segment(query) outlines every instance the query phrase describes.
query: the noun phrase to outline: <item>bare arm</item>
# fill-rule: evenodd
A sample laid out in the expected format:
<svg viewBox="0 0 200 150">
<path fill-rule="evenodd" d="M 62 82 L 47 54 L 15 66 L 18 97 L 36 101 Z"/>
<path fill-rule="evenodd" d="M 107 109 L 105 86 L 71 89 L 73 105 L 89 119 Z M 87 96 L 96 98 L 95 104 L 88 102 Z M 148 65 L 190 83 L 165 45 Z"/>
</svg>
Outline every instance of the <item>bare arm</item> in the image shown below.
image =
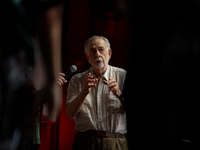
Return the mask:
<svg viewBox="0 0 200 150">
<path fill-rule="evenodd" d="M 42 103 L 46 103 L 44 107 L 43 112 L 46 116 L 46 120 L 51 120 L 55 121 L 56 120 L 60 110 L 62 101 L 62 91 L 61 87 L 57 84 L 56 80 L 59 72 L 60 72 L 62 67 L 61 62 L 61 54 L 62 32 L 62 27 L 63 7 L 63 3 L 56 5 L 49 8 L 40 16 L 39 16 L 37 21 L 38 25 L 38 32 L 41 50 L 42 57 L 44 64 L 44 70 L 46 75 L 46 88 L 40 92 L 42 93 L 34 99 L 37 101 L 42 101 Z"/>
<path fill-rule="evenodd" d="M 88 94 L 82 91 L 75 99 L 66 106 L 66 112 L 69 118 L 73 118 L 77 113 L 77 111 L 78 113 L 84 100 L 87 95 Z"/>
<path fill-rule="evenodd" d="M 95 82 L 96 82 L 99 80 L 95 78 L 96 79 L 91 79 L 94 77 L 90 75 L 92 74 L 90 73 L 89 73 L 86 78 L 84 82 L 84 87 L 83 89 L 77 97 L 71 102 L 66 106 L 66 112 L 69 118 L 73 118 L 80 110 L 83 102 L 84 102 L 85 98 L 87 95 L 91 90 L 91 88 L 96 86 Z"/>
</svg>

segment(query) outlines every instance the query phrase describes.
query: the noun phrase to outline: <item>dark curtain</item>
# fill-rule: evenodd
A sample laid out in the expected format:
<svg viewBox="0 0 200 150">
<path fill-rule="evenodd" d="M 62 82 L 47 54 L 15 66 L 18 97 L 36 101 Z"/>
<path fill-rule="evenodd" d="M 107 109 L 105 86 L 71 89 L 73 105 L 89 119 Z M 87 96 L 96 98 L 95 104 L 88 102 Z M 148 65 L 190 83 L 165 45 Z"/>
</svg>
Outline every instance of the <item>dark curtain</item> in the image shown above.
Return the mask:
<svg viewBox="0 0 200 150">
<path fill-rule="evenodd" d="M 196 149 L 198 144 L 197 139 L 198 119 L 199 115 L 197 102 L 199 98 L 199 72 L 200 28 L 199 20 L 200 14 L 200 5 L 199 1 L 193 0 L 187 0 L 181 1 L 177 0 L 171 1 L 139 1 L 129 1 L 129 19 L 131 27 L 131 38 L 132 42 L 130 43 L 131 53 L 129 60 L 129 64 L 127 78 L 125 85 L 125 91 L 127 115 L 129 149 L 145 149 L 174 150 Z"/>
</svg>

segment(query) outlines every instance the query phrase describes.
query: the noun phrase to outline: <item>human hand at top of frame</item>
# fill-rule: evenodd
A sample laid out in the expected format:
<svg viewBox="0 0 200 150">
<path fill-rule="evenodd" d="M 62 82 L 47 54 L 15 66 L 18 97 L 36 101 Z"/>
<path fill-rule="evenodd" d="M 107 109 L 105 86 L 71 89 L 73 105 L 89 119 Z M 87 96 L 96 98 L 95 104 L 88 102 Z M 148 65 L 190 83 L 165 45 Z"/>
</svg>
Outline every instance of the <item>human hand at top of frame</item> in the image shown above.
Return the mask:
<svg viewBox="0 0 200 150">
<path fill-rule="evenodd" d="M 59 76 L 57 80 L 57 83 L 60 85 L 64 85 L 64 83 L 67 83 L 67 80 L 64 78 L 65 74 L 60 72 L 59 71 Z"/>
</svg>

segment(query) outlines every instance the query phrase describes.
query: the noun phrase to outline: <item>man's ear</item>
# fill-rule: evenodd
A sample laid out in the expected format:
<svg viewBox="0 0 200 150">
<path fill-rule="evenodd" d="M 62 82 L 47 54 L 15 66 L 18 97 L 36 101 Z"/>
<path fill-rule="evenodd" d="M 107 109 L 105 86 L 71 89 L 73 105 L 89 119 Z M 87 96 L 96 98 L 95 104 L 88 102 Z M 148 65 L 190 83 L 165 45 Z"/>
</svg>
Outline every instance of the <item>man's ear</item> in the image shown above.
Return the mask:
<svg viewBox="0 0 200 150">
<path fill-rule="evenodd" d="M 87 53 L 85 53 L 86 58 L 89 63 L 90 63 L 89 57 Z"/>
<path fill-rule="evenodd" d="M 110 60 L 112 55 L 112 50 L 110 49 L 108 50 L 109 58 Z"/>
</svg>

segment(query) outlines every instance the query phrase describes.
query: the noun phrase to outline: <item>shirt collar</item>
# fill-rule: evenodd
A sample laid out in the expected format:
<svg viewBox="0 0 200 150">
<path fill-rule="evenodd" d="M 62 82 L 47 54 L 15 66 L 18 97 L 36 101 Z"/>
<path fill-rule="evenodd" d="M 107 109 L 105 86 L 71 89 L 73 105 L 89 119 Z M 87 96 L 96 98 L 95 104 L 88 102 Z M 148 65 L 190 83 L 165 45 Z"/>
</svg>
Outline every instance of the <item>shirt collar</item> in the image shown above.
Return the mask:
<svg viewBox="0 0 200 150">
<path fill-rule="evenodd" d="M 106 71 L 103 76 L 107 81 L 109 81 L 109 77 L 110 67 L 108 64 Z"/>
</svg>

